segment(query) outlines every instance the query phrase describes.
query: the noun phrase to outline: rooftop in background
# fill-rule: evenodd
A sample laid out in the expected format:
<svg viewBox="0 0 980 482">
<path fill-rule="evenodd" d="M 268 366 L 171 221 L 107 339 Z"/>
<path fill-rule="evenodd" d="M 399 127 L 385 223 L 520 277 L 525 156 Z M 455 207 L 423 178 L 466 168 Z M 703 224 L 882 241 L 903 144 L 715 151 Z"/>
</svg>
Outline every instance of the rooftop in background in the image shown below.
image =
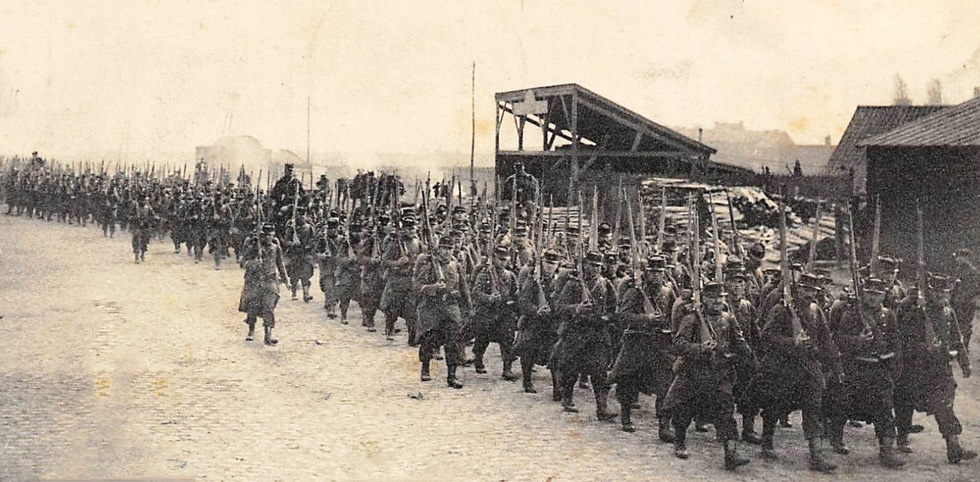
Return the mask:
<svg viewBox="0 0 980 482">
<path fill-rule="evenodd" d="M 743 122 L 716 122 L 714 126 L 702 130 L 703 141 L 719 150 L 712 160 L 723 164 L 737 166 L 760 173 L 766 167 L 772 172 L 786 174 L 793 169 L 795 161 L 799 160 L 804 175 L 818 175 L 824 173 L 834 147 L 827 138 L 824 144 L 806 145 L 797 145 L 787 132 L 780 130 L 757 130 L 747 129 Z M 677 131 L 689 136 L 698 137 L 698 128 L 676 128 Z"/>
<path fill-rule="evenodd" d="M 912 121 L 944 109 L 947 106 L 858 106 L 827 166 L 828 174 L 846 174 L 847 169 L 860 166 L 861 171 L 865 161 L 864 148 L 860 144 L 866 140 L 880 134 L 888 132 Z"/>
<path fill-rule="evenodd" d="M 913 147 L 936 146 L 969 146 L 976 147 L 980 146 L 980 96 L 957 105 L 937 110 L 894 129 L 866 139 L 858 144 L 862 146 L 896 146 Z"/>
<path fill-rule="evenodd" d="M 837 147 L 834 151 L 826 168 L 826 174 L 844 176 L 848 174 L 849 169 L 853 169 L 855 173 L 853 187 L 855 193 L 862 193 L 865 189 L 866 168 L 867 164 L 866 151 L 862 144 L 866 140 L 878 135 L 888 132 L 915 120 L 943 110 L 948 106 L 858 106 Z"/>
</svg>

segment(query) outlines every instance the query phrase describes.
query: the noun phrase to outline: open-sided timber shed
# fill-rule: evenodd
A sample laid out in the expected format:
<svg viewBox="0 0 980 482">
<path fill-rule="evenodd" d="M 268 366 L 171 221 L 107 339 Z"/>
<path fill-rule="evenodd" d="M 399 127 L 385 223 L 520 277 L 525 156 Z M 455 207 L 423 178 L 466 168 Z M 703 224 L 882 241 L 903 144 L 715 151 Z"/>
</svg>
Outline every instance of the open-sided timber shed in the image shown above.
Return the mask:
<svg viewBox="0 0 980 482">
<path fill-rule="evenodd" d="M 750 171 L 709 161 L 715 149 L 650 120 L 577 84 L 564 84 L 496 93 L 496 127 L 495 166 L 498 179 L 505 179 L 513 173 L 517 162 L 522 162 L 529 173 L 541 180 L 543 199 L 552 199 L 559 205 L 567 203 L 567 194 L 581 189 L 591 193 L 595 184 L 603 185 L 600 190 L 607 194 L 609 184 L 623 175 L 634 185 L 638 178 L 652 176 L 687 178 L 700 180 L 741 178 L 742 182 L 753 179 Z M 517 135 L 510 137 L 517 145 L 502 147 L 501 130 L 505 123 L 513 125 Z M 535 129 L 529 136 L 526 128 L 529 123 Z M 531 140 L 533 134 L 540 134 L 539 139 Z"/>
</svg>

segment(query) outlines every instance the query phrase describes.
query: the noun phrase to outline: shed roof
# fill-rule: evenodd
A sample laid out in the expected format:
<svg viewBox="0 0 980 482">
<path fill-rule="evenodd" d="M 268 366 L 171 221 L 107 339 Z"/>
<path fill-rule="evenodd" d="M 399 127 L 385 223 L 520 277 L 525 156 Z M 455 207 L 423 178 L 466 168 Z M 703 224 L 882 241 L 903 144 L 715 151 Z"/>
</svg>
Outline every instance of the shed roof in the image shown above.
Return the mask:
<svg viewBox="0 0 980 482">
<path fill-rule="evenodd" d="M 867 139 L 859 144 L 865 146 L 903 146 L 914 147 L 931 146 L 980 146 L 980 96 L 957 105 L 942 109 L 889 131 Z"/>
<path fill-rule="evenodd" d="M 604 137 L 608 137 L 605 149 L 613 151 L 630 151 L 637 132 L 643 133 L 642 141 L 635 150 L 639 152 L 650 151 L 677 151 L 689 155 L 710 155 L 716 153 L 716 149 L 659 124 L 577 84 L 561 84 L 498 93 L 494 96 L 498 102 L 519 102 L 524 100 L 529 89 L 537 99 L 576 94 L 579 102 L 577 111 L 578 121 L 577 129 L 579 134 L 598 145 Z M 547 121 L 562 130 L 571 132 L 571 106 L 565 101 L 553 104 L 547 116 Z"/>
<path fill-rule="evenodd" d="M 918 119 L 940 111 L 948 106 L 858 106 L 837 147 L 831 155 L 827 168 L 829 174 L 836 174 L 840 171 L 861 165 L 865 162 L 863 142 L 868 139 L 890 131 Z"/>
</svg>

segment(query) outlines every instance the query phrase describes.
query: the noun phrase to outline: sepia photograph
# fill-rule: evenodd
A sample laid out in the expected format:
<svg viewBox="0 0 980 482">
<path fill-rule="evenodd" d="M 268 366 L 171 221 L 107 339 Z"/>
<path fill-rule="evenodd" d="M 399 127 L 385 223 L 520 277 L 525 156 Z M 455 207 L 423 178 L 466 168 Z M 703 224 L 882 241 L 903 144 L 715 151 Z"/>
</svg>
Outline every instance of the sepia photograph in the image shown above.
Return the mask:
<svg viewBox="0 0 980 482">
<path fill-rule="evenodd" d="M 973 337 L 980 299 L 980 4 L 970 0 L 614 0 L 309 1 L 231 0 L 62 1 L 8 0 L 0 8 L 0 482 L 466 482 L 793 481 L 980 482 L 980 374 L 980 342 Z"/>
</svg>

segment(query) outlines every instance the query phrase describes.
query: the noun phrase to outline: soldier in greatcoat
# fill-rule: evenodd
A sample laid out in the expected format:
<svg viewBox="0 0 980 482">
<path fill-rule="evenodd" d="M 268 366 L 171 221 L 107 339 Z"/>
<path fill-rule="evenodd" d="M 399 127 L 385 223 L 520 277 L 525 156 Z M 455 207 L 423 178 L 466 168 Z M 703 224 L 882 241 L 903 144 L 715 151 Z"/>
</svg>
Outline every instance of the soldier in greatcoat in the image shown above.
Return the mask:
<svg viewBox="0 0 980 482">
<path fill-rule="evenodd" d="M 239 304 L 239 311 L 246 313 L 245 323 L 250 327 L 246 340 L 251 341 L 254 337 L 255 324 L 258 318 L 262 317 L 265 333 L 264 344 L 273 346 L 279 342 L 273 338 L 272 330 L 275 326 L 274 310 L 279 300 L 279 291 L 278 284 L 288 282 L 288 278 L 281 247 L 275 237 L 275 224 L 267 223 L 262 226 L 261 236 L 249 238 L 245 244 L 241 263 L 245 270 L 245 281 Z"/>
<path fill-rule="evenodd" d="M 658 434 L 660 439 L 668 444 L 675 440 L 669 417 L 663 412 L 663 402 L 673 378 L 672 366 L 675 361 L 672 344 L 672 333 L 668 314 L 673 303 L 673 289 L 665 279 L 666 260 L 658 255 L 648 259 L 646 269 L 641 272 L 639 281 L 629 277 L 621 285 L 622 293 L 616 310 L 627 327 L 622 338 L 622 345 L 613 366 L 610 376 L 610 384 L 616 384 L 616 396 L 621 408 L 622 431 L 635 432 L 631 416 L 633 406 L 637 401 L 640 392 L 656 395 L 655 409 L 659 427 Z"/>
<path fill-rule="evenodd" d="M 735 443 L 738 438 L 737 428 L 734 418 L 734 405 L 733 388 L 736 375 L 734 358 L 752 359 L 753 355 L 734 316 L 725 309 L 723 284 L 715 282 L 705 283 L 703 291 L 704 307 L 694 305 L 692 312 L 683 318 L 673 340 L 673 345 L 677 358 L 674 369 L 675 376 L 669 388 L 663 408 L 670 414 L 674 429 L 675 456 L 682 459 L 688 458 L 686 443 L 686 431 L 695 417 L 701 415 L 714 424 L 724 448 L 724 465 L 727 470 L 733 470 L 750 462 L 738 454 Z"/>
<path fill-rule="evenodd" d="M 457 368 L 463 361 L 462 322 L 462 312 L 471 310 L 467 284 L 458 264 L 452 256 L 453 242 L 449 237 L 443 237 L 434 252 L 421 254 L 416 260 L 413 279 L 413 287 L 420 295 L 417 311 L 418 322 L 419 356 L 422 365 L 420 377 L 422 381 L 431 380 L 430 369 L 430 362 L 441 345 L 444 349 L 447 372 L 447 385 L 452 388 L 462 388 L 462 382 L 457 379 Z"/>
<path fill-rule="evenodd" d="M 962 349 L 962 338 L 956 314 L 949 305 L 950 293 L 954 284 L 950 278 L 937 274 L 928 276 L 927 287 L 916 287 L 927 291 L 921 298 L 917 290 L 913 290 L 899 305 L 896 317 L 901 349 L 902 371 L 897 380 L 894 397 L 898 447 L 901 452 L 910 453 L 911 449 L 908 441 L 913 411 L 921 411 L 933 416 L 946 442 L 948 462 L 953 463 L 975 458 L 978 453 L 962 448 L 960 441 L 962 426 L 953 409 L 957 385 L 953 377 L 952 360 L 956 358 L 964 377 L 970 377 L 971 371 L 969 361 Z"/>
</svg>

